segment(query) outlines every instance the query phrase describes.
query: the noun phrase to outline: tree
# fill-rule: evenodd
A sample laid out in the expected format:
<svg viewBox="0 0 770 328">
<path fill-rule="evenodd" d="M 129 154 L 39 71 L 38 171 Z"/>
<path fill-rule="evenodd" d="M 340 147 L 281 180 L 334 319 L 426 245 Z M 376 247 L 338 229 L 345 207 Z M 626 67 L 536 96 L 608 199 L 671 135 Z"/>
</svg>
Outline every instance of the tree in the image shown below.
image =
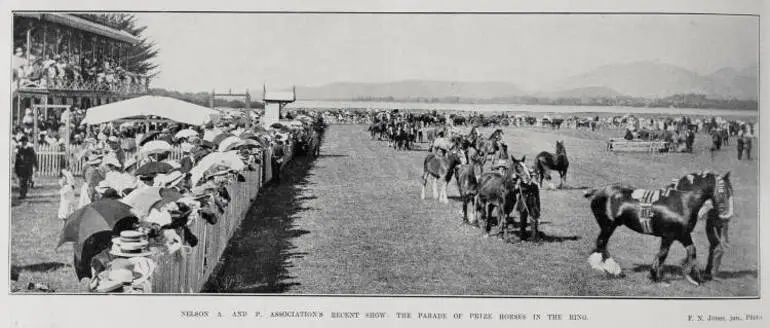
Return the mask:
<svg viewBox="0 0 770 328">
<path fill-rule="evenodd" d="M 115 26 L 131 34 L 140 39 L 138 43 L 133 45 L 129 45 L 128 51 L 126 53 L 126 61 L 123 68 L 128 71 L 142 75 L 151 78 L 159 74 L 158 65 L 151 61 L 158 55 L 159 51 L 157 45 L 152 41 L 141 35 L 146 30 L 147 26 L 139 24 L 133 14 L 119 13 L 121 14 L 102 14 L 104 19 L 115 22 Z"/>
</svg>

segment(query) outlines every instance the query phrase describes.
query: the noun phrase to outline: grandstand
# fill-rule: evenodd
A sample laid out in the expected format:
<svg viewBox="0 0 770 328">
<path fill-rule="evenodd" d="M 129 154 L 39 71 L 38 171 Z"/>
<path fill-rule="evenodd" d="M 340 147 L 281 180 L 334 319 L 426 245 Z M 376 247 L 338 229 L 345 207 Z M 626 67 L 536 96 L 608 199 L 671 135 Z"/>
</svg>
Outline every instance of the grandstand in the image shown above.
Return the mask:
<svg viewBox="0 0 770 328">
<path fill-rule="evenodd" d="M 117 18 L 109 15 L 15 12 L 14 17 L 13 92 L 13 108 L 12 112 L 14 124 L 20 124 L 27 108 L 46 108 L 50 105 L 60 105 L 75 106 L 82 109 L 113 102 L 147 93 L 149 81 L 147 77 L 124 69 L 128 61 L 131 46 L 140 42 L 137 37 L 120 28 Z"/>
</svg>

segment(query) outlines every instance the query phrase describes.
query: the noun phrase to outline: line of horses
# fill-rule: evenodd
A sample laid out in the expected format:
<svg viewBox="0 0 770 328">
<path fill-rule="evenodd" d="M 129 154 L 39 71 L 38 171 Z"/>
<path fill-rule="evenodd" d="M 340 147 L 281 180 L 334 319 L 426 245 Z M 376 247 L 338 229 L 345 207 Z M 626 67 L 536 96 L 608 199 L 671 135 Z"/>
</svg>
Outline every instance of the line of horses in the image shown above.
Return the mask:
<svg viewBox="0 0 770 328">
<path fill-rule="evenodd" d="M 447 139 L 437 138 L 432 145 L 430 153 L 424 158 L 422 180 L 421 199 L 425 199 L 428 182 L 432 183 L 433 197 L 444 203 L 448 203 L 447 186 L 454 177 L 462 201 L 463 223 L 474 224 L 480 227 L 484 236 L 489 236 L 493 226 L 497 226 L 495 235 L 500 235 L 505 242 L 509 240 L 509 228 L 514 222 L 512 214 L 517 213 L 519 217 L 520 239 L 539 241 L 541 235 L 538 229 L 541 209 L 540 196 L 540 187 L 545 179 L 550 180 L 551 169 L 559 172 L 562 186 L 566 178 L 569 162 L 563 142 L 557 142 L 556 153 L 542 152 L 536 156 L 533 167 L 527 166 L 525 156 L 518 158 L 509 154 L 507 145 L 502 141 L 503 133 L 499 128 L 488 137 L 484 138 L 479 135 L 478 130 L 474 128 L 466 135 L 454 135 Z M 531 219 L 531 234 L 526 234 L 527 220 Z"/>
<path fill-rule="evenodd" d="M 610 255 L 607 246 L 610 238 L 617 227 L 624 226 L 636 232 L 659 237 L 661 242 L 659 251 L 653 260 L 650 270 L 650 279 L 659 282 L 662 278 L 661 268 L 674 241 L 679 241 L 688 252 L 682 264 L 686 280 L 696 285 L 711 279 L 719 269 L 727 240 L 727 228 L 729 220 L 733 215 L 733 190 L 729 172 L 723 175 L 705 171 L 689 174 L 659 189 L 647 190 L 621 184 L 614 184 L 586 191 L 585 196 L 589 201 L 589 206 L 600 228 L 595 247 L 587 260 L 591 267 L 612 276 L 625 276 L 620 266 Z M 511 241 L 511 226 L 519 226 L 518 236 L 520 241 L 531 240 L 537 242 L 542 238 L 539 228 L 541 213 L 540 191 L 544 181 L 551 179 L 551 172 L 556 171 L 560 178 L 559 189 L 565 185 L 570 164 L 564 142 L 556 141 L 555 152 L 542 151 L 535 158 L 532 165 L 527 165 L 525 156 L 518 158 L 508 153 L 508 148 L 502 140 L 503 130 L 497 129 L 487 137 L 481 136 L 475 127 L 467 134 L 446 135 L 447 129 L 431 128 L 436 133 L 429 142 L 429 153 L 423 161 L 421 199 L 425 199 L 429 182 L 432 186 L 432 196 L 444 204 L 448 203 L 447 186 L 454 177 L 462 204 L 462 223 L 479 226 L 483 236 L 498 235 L 505 241 Z M 696 249 L 691 235 L 699 220 L 706 220 L 706 231 L 709 242 L 709 254 L 705 271 L 699 271 L 695 255 Z M 398 134 L 387 133 L 387 128 L 382 137 L 397 143 Z M 420 133 L 415 131 L 415 141 L 425 142 L 416 136 Z M 514 215 L 518 215 L 518 223 L 514 219 Z M 394 124 L 397 131 L 403 130 Z"/>
</svg>

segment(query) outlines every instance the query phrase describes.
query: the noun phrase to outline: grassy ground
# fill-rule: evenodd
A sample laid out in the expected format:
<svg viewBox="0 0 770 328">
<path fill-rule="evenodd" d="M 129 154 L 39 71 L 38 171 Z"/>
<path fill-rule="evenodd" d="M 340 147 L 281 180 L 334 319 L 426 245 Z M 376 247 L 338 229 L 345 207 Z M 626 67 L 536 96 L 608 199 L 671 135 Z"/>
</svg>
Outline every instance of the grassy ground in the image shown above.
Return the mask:
<svg viewBox="0 0 770 328">
<path fill-rule="evenodd" d="M 294 178 L 262 193 L 263 200 L 256 205 L 224 255 L 220 274 L 212 279 L 209 292 L 281 292 L 303 294 L 548 295 L 601 296 L 758 296 L 758 208 L 758 172 L 757 161 L 736 161 L 733 146 L 710 157 L 704 136 L 698 135 L 696 154 L 622 154 L 605 152 L 605 142 L 610 136 L 619 137 L 620 131 L 595 132 L 570 130 L 553 131 L 535 128 L 505 128 L 505 137 L 513 155 L 526 155 L 529 162 L 541 150 L 553 151 L 555 140 L 563 139 L 572 163 L 568 179 L 570 186 L 595 186 L 622 181 L 640 187 L 658 187 L 688 172 L 704 169 L 720 171 L 731 170 L 736 193 L 736 213 L 731 230 L 732 248 L 727 250 L 718 280 L 697 288 L 684 281 L 677 266 L 685 254 L 680 244 L 673 247 L 666 268 L 668 284 L 653 284 L 647 278 L 647 269 L 659 245 L 656 238 L 634 233 L 625 228 L 618 229 L 610 242 L 610 250 L 629 275 L 624 279 L 611 279 L 591 270 L 586 262 L 599 229 L 580 190 L 543 191 L 542 196 L 545 243 L 505 243 L 493 238 L 482 238 L 480 229 L 460 224 L 460 204 L 452 201 L 447 205 L 419 198 L 423 151 L 397 151 L 387 148 L 384 142 L 370 141 L 364 126 L 333 126 L 328 130 L 320 159 L 313 162 L 299 160 L 289 169 Z M 708 246 L 701 222 L 695 232 L 699 260 L 703 268 Z M 450 199 L 458 193 L 452 184 L 449 190 Z"/>
<path fill-rule="evenodd" d="M 364 126 L 330 126 L 319 159 L 312 161 L 299 157 L 287 166 L 282 183 L 265 187 L 223 257 L 219 274 L 211 279 L 206 291 L 223 292 L 317 294 L 363 294 L 645 296 L 758 296 L 758 162 L 735 160 L 734 145 L 710 157 L 705 136 L 698 135 L 695 154 L 630 154 L 608 153 L 604 149 L 607 138 L 620 136 L 621 131 L 554 131 L 535 128 L 505 128 L 505 139 L 514 155 L 526 155 L 529 163 L 540 150 L 552 151 L 556 140 L 564 139 L 571 162 L 568 184 L 572 186 L 595 186 L 622 181 L 640 187 L 658 187 L 683 174 L 703 169 L 731 170 L 736 194 L 736 217 L 731 221 L 732 248 L 727 250 L 719 279 L 696 288 L 682 279 L 677 266 L 684 255 L 681 245 L 674 244 L 666 268 L 669 284 L 652 284 L 647 278 L 648 266 L 658 247 L 658 239 L 634 233 L 624 227 L 617 230 L 610 242 L 610 250 L 629 276 L 613 280 L 591 270 L 586 262 L 598 230 L 581 190 L 543 191 L 542 196 L 545 243 L 505 243 L 493 238 L 482 239 L 480 229 L 460 224 L 460 204 L 452 200 L 447 206 L 432 200 L 420 201 L 419 196 L 424 151 L 395 151 L 382 142 L 370 140 Z M 12 287 L 24 287 L 29 282 L 44 283 L 59 292 L 80 292 L 83 288 L 75 279 L 70 245 L 54 251 L 62 224 L 55 216 L 59 201 L 56 187 L 42 187 L 24 202 L 12 201 L 11 269 L 20 275 Z M 708 244 L 700 222 L 694 234 L 701 268 L 705 263 Z M 457 194 L 453 181 L 449 189 L 450 199 Z"/>
<path fill-rule="evenodd" d="M 28 198 L 22 201 L 18 200 L 15 188 L 12 196 L 11 237 L 11 267 L 12 277 L 18 274 L 17 279 L 11 285 L 12 290 L 21 289 L 26 292 L 26 286 L 30 283 L 42 283 L 57 292 L 81 292 L 85 286 L 85 279 L 82 285 L 77 281 L 72 263 L 72 247 L 69 243 L 55 250 L 64 222 L 56 217 L 59 204 L 58 186 L 55 178 L 36 178 L 36 188 L 31 190 Z"/>
</svg>

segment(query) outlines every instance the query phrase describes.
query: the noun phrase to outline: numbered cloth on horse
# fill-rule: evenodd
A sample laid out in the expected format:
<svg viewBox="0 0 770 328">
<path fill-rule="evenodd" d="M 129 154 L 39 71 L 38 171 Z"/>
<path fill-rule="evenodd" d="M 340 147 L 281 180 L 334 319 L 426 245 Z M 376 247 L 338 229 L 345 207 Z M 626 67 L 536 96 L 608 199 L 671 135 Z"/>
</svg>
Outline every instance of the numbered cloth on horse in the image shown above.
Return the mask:
<svg viewBox="0 0 770 328">
<path fill-rule="evenodd" d="M 637 189 L 632 192 L 631 197 L 639 202 L 639 219 L 643 232 L 648 234 L 652 232 L 652 227 L 651 220 L 653 216 L 653 204 L 660 199 L 662 190 L 653 190 Z"/>
</svg>

